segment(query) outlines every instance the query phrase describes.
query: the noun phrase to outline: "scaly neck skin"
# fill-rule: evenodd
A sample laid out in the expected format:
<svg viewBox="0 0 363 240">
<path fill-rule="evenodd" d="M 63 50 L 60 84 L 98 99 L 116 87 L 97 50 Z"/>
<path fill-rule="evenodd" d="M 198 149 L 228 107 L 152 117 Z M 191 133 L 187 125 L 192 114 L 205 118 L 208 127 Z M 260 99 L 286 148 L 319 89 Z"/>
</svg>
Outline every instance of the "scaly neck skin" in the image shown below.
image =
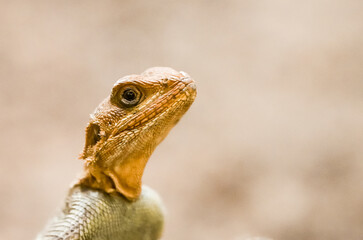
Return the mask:
<svg viewBox="0 0 363 240">
<path fill-rule="evenodd" d="M 129 75 L 117 81 L 112 90 L 111 95 L 102 102 L 91 116 L 91 120 L 86 130 L 86 143 L 81 158 L 85 160 L 85 176 L 80 180 L 79 184 L 102 190 L 108 193 L 119 192 L 129 200 L 137 199 L 141 191 L 141 180 L 145 166 L 150 156 L 156 147 L 166 136 L 173 126 L 177 123 L 193 102 L 196 95 L 196 89 L 194 81 L 185 73 L 176 71 L 170 68 L 150 68 L 140 75 Z"/>
</svg>

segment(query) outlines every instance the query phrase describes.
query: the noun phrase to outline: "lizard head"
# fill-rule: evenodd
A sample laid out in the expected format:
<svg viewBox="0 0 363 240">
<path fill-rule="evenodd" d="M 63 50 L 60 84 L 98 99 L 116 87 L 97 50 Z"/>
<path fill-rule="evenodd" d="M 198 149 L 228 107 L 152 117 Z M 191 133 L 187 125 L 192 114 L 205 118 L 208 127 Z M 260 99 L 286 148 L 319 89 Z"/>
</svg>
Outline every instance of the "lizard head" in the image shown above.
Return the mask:
<svg viewBox="0 0 363 240">
<path fill-rule="evenodd" d="M 166 136 L 171 129 L 180 119 L 194 101 L 196 94 L 196 87 L 194 81 L 186 73 L 176 71 L 170 68 L 151 68 L 139 75 L 131 75 L 123 77 L 115 83 L 110 95 L 96 108 L 86 129 L 86 139 L 85 146 L 80 158 L 85 160 L 85 176 L 80 180 L 80 184 L 110 192 L 118 192 L 130 200 L 137 199 L 141 192 L 141 180 L 145 166 L 150 156 L 156 147 Z"/>
</svg>

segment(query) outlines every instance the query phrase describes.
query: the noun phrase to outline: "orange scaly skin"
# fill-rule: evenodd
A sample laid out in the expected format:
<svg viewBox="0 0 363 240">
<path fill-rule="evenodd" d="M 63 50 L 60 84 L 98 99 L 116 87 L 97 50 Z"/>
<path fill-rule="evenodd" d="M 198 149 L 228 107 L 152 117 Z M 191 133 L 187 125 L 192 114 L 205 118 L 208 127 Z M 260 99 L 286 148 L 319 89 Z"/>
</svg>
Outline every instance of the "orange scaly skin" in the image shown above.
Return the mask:
<svg viewBox="0 0 363 240">
<path fill-rule="evenodd" d="M 141 180 L 146 163 L 157 145 L 163 140 L 171 129 L 188 109 L 194 100 L 196 93 L 194 81 L 185 73 L 168 68 L 150 68 L 140 75 L 130 75 L 122 78 L 116 82 L 109 97 L 105 99 L 95 111 L 86 130 L 86 144 L 81 159 L 85 159 L 85 176 L 79 181 L 80 185 L 88 186 L 92 188 L 101 189 L 108 193 L 117 191 L 130 200 L 137 199 L 141 191 Z M 141 92 L 140 101 L 137 105 L 130 107 L 124 105 L 121 100 L 123 91 L 128 88 L 136 88 Z"/>
</svg>

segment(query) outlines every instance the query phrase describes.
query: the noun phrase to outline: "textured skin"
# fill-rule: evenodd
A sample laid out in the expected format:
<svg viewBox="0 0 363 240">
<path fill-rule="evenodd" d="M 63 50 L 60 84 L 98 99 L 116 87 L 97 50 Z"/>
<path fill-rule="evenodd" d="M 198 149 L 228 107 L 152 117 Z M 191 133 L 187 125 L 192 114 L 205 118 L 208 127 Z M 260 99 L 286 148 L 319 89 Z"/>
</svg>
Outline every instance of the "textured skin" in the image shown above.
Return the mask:
<svg viewBox="0 0 363 240">
<path fill-rule="evenodd" d="M 170 68 L 151 68 L 139 75 L 130 75 L 122 78 L 115 83 L 110 95 L 95 110 L 86 129 L 86 137 L 85 146 L 80 158 L 85 161 L 85 171 L 83 176 L 71 190 L 61 213 L 57 215 L 39 236 L 38 240 L 53 239 L 66 240 L 155 240 L 160 238 L 163 224 L 163 207 L 157 194 L 147 187 L 142 187 L 141 180 L 145 166 L 150 156 L 156 147 L 185 113 L 193 102 L 196 95 L 196 88 L 193 80 L 186 73 L 176 71 Z"/>
<path fill-rule="evenodd" d="M 136 200 L 141 191 L 141 180 L 145 166 L 150 156 L 159 143 L 164 139 L 172 128 L 184 114 L 193 102 L 196 95 L 196 90 L 194 82 L 186 73 L 176 71 L 170 68 L 151 68 L 139 75 L 130 75 L 122 78 L 116 82 L 109 96 L 96 108 L 86 129 L 86 141 L 84 150 L 81 157 L 85 162 L 85 176 L 80 180 L 80 184 L 94 188 L 101 189 L 109 193 L 117 191 L 130 200 Z M 138 89 L 142 92 L 140 101 L 136 106 L 127 107 L 122 103 L 124 90 L 129 88 Z"/>
<path fill-rule="evenodd" d="M 120 195 L 116 193 L 112 194 L 108 194 L 98 190 L 78 186 L 71 190 L 61 213 L 49 223 L 44 232 L 38 236 L 37 240 L 55 240 L 53 239 L 64 240 L 101 240 L 112 239 L 133 240 L 138 239 L 146 240 L 159 239 L 161 235 L 163 226 L 163 207 L 160 199 L 154 191 L 147 187 L 143 186 L 142 193 L 137 201 L 131 202 Z"/>
</svg>

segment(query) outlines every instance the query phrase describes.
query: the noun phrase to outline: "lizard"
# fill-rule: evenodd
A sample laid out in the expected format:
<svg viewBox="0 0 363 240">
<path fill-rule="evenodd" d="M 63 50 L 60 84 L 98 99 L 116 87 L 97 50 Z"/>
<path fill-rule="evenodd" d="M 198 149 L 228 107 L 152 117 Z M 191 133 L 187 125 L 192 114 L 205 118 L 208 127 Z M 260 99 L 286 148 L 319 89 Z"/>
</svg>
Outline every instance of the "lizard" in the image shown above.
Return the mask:
<svg viewBox="0 0 363 240">
<path fill-rule="evenodd" d="M 109 96 L 94 111 L 86 128 L 85 145 L 80 157 L 84 162 L 84 169 L 82 177 L 71 187 L 62 209 L 58 215 L 50 221 L 43 231 L 37 236 L 37 240 L 148 240 L 155 240 L 161 238 L 164 222 L 164 206 L 158 194 L 150 188 L 142 185 L 142 176 L 147 162 L 154 150 L 189 108 L 196 97 L 196 85 L 193 79 L 184 72 L 164 67 L 155 67 L 148 69 L 139 75 L 129 75 L 120 79 L 115 83 Z"/>
</svg>

